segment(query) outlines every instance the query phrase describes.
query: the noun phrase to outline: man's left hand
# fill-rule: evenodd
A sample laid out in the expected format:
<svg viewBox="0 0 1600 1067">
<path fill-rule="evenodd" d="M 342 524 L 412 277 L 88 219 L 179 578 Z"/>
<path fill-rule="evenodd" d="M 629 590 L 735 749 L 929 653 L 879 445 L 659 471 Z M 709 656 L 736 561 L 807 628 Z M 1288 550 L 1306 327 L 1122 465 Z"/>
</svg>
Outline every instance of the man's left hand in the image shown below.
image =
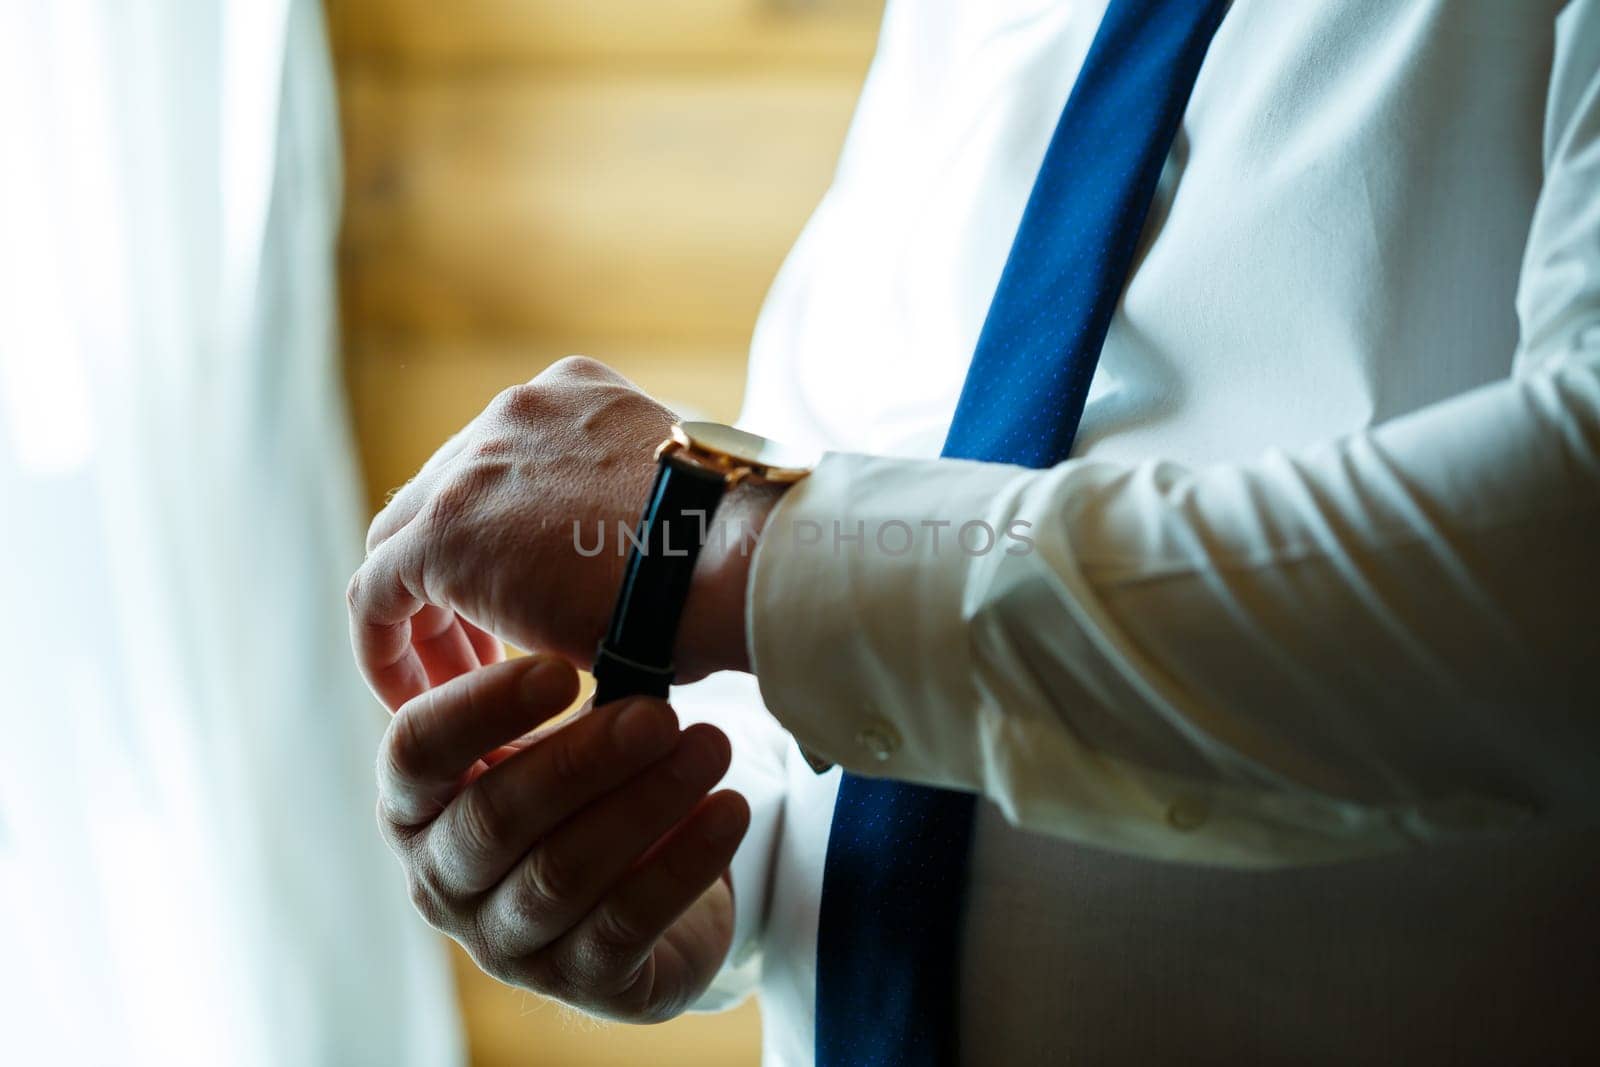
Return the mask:
<svg viewBox="0 0 1600 1067">
<path fill-rule="evenodd" d="M 608 619 L 626 560 L 617 550 L 617 530 L 635 524 L 654 474 L 654 452 L 675 419 L 671 412 L 604 365 L 579 356 L 559 361 L 532 381 L 503 391 L 482 414 L 441 448 L 373 521 L 368 537 L 368 556 L 348 587 L 353 644 L 362 672 L 391 711 L 431 686 L 498 659 L 500 638 L 525 648 L 553 652 L 580 666 L 588 666 Z M 744 667 L 743 596 L 749 556 L 736 550 L 703 554 L 685 612 L 678 650 L 679 676 L 690 679 L 718 669 Z M 587 555 L 578 551 L 577 531 L 590 551 L 600 524 L 606 535 L 605 551 Z M 761 501 L 731 499 L 725 506 L 760 513 Z"/>
</svg>

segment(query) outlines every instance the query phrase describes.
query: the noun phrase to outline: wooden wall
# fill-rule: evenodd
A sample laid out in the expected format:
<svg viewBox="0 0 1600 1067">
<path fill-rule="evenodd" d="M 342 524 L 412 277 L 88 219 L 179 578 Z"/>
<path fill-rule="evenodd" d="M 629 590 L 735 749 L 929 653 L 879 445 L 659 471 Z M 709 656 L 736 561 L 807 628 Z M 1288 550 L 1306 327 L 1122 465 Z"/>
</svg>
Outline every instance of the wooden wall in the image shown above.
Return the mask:
<svg viewBox="0 0 1600 1067">
<path fill-rule="evenodd" d="M 579 351 L 614 364 L 647 387 L 724 418 L 737 411 L 745 349 L 756 312 L 782 257 L 827 184 L 875 38 L 881 0 L 327 0 L 341 79 L 347 157 L 347 200 L 343 262 L 345 327 L 350 376 L 367 469 L 376 491 L 402 482 L 439 440 L 506 384 L 526 379 L 557 357 Z"/>
<path fill-rule="evenodd" d="M 875 38 L 882 0 L 325 0 L 340 79 L 346 159 L 346 213 L 341 258 L 347 375 L 370 499 L 374 506 L 496 392 L 577 351 L 608 361 L 658 396 L 726 420 L 738 411 L 746 344 L 761 300 L 786 250 L 827 184 Z M 486 979 L 459 957 L 461 997 L 475 1064 L 754 1064 L 758 1025 L 754 1008 L 642 1030 L 577 1023 L 560 1009 Z"/>
</svg>

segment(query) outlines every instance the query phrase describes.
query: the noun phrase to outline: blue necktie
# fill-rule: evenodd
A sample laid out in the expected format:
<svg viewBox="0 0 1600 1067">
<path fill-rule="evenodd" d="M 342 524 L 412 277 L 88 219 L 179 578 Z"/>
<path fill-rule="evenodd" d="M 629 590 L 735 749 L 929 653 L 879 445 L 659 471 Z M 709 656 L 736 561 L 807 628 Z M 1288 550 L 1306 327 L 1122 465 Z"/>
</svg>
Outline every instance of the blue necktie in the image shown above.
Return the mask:
<svg viewBox="0 0 1600 1067">
<path fill-rule="evenodd" d="M 1226 10 L 1228 0 L 1111 0 L 1046 152 L 984 325 L 945 444 L 945 456 L 1047 468 L 1068 458 L 1107 328 L 1120 297 L 1158 179 L 1210 41 Z M 975 800 L 973 795 L 846 774 L 838 794 L 827 851 L 818 933 L 816 1060 L 818 1067 L 955 1063 L 960 926 Z"/>
</svg>

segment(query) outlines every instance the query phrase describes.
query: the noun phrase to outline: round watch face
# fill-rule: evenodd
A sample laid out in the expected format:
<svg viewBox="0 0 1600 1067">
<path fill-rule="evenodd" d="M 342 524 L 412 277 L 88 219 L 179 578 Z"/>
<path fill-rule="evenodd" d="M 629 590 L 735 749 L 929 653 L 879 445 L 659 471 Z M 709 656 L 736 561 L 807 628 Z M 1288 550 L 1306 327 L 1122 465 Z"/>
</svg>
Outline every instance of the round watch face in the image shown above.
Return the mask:
<svg viewBox="0 0 1600 1067">
<path fill-rule="evenodd" d="M 681 435 L 684 444 L 694 451 L 716 457 L 724 457 L 738 465 L 751 467 L 756 473 L 773 480 L 795 480 L 811 470 L 819 457 L 813 452 L 787 445 L 720 423 L 688 421 L 677 424 L 675 436 Z"/>
</svg>

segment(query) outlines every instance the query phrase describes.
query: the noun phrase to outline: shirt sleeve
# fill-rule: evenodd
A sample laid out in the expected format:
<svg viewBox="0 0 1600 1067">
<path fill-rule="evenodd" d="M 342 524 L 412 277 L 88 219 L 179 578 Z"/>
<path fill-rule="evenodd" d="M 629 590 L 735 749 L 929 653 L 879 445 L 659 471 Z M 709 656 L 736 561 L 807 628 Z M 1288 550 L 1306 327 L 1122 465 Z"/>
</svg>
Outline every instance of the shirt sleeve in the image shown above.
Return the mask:
<svg viewBox="0 0 1600 1067">
<path fill-rule="evenodd" d="M 804 747 L 853 771 L 981 792 L 1023 827 L 1146 855 L 1236 865 L 1313 862 L 1510 828 L 1526 822 L 1591 823 L 1600 817 L 1600 207 L 1600 47 L 1568 26 L 1546 126 L 1546 182 L 1536 209 L 1517 298 L 1523 338 L 1509 379 L 1304 452 L 1198 469 L 1155 460 L 1134 465 L 1083 459 L 1042 472 L 991 464 L 831 455 L 776 508 L 753 566 L 749 610 L 751 655 L 766 704 Z"/>
</svg>

